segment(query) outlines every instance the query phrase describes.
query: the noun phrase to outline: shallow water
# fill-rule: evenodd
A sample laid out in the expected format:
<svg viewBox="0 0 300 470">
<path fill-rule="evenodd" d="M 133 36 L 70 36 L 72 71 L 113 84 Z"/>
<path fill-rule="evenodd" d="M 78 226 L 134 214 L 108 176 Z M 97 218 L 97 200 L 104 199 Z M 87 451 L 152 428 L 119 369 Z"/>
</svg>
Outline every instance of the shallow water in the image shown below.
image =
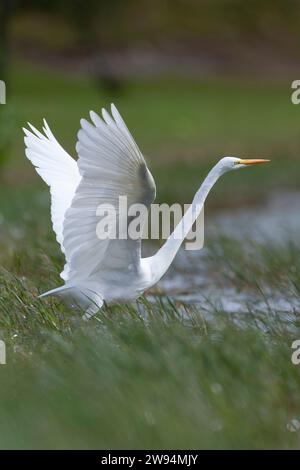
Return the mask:
<svg viewBox="0 0 300 470">
<path fill-rule="evenodd" d="M 214 273 L 208 268 L 207 249 L 204 243 L 204 248 L 199 251 L 189 251 L 181 249 L 168 273 L 162 278 L 158 285 L 158 291 L 162 294 L 166 295 L 175 300 L 190 304 L 201 305 L 201 309 L 209 311 L 213 309 L 223 310 L 229 313 L 240 313 L 255 311 L 273 311 L 285 313 L 292 312 L 300 309 L 300 303 L 298 298 L 291 295 L 284 297 L 271 287 L 265 287 L 263 293 L 250 290 L 239 290 L 239 286 L 233 286 L 224 279 L 221 286 L 216 281 Z M 295 244 L 300 243 L 300 192 L 271 195 L 264 205 L 259 207 L 235 210 L 234 212 L 226 211 L 221 214 L 211 216 L 206 212 L 205 217 L 205 236 L 206 240 L 212 237 L 222 234 L 236 240 L 239 244 L 248 239 L 254 240 L 261 244 L 272 242 L 281 244 L 292 240 Z"/>
</svg>

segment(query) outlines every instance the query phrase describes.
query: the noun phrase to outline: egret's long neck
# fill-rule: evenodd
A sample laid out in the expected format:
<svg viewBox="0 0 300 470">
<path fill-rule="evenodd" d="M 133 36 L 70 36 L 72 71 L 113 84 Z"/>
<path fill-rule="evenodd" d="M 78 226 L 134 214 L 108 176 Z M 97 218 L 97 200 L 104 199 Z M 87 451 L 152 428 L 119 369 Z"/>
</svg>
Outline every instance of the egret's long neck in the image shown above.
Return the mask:
<svg viewBox="0 0 300 470">
<path fill-rule="evenodd" d="M 219 178 L 224 172 L 224 168 L 219 163 L 214 166 L 207 176 L 199 189 L 195 195 L 191 205 L 173 232 L 168 238 L 164 244 L 155 255 L 148 259 L 150 263 L 151 271 L 153 279 L 153 283 L 156 283 L 163 275 L 167 270 L 172 262 L 182 243 L 188 234 L 202 209 L 205 201 L 211 189 Z"/>
</svg>

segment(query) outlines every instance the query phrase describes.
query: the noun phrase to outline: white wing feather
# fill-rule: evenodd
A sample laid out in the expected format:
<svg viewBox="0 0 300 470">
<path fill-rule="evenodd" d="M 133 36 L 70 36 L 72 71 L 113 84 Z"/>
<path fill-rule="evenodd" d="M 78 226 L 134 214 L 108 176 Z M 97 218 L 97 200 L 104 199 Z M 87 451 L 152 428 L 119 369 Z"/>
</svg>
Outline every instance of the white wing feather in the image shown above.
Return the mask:
<svg viewBox="0 0 300 470">
<path fill-rule="evenodd" d="M 140 240 L 112 240 L 108 239 L 102 240 L 97 237 L 96 228 L 100 218 L 96 214 L 99 204 L 111 204 L 118 213 L 119 196 L 127 196 L 128 207 L 135 203 L 142 203 L 149 207 L 155 197 L 155 184 L 153 178 L 139 149 L 116 108 L 113 104 L 111 117 L 106 110 L 102 110 L 103 120 L 94 112 L 90 113 L 92 124 L 82 118 L 76 148 L 79 156 L 78 165 L 81 178 L 70 207 L 66 213 L 63 229 L 63 245 L 67 263 L 63 274 L 64 278 L 73 279 L 85 279 L 100 272 L 127 270 L 129 266 L 133 269 L 138 269 L 140 260 Z M 123 214 L 126 219 L 124 223 L 128 224 L 127 216 Z"/>
<path fill-rule="evenodd" d="M 76 161 L 65 151 L 57 141 L 51 131 L 46 121 L 44 120 L 43 134 L 29 124 L 32 132 L 24 128 L 25 137 L 24 139 L 26 148 L 25 152 L 28 159 L 32 162 L 35 167 L 37 172 L 50 188 L 51 198 L 51 219 L 58 243 L 61 245 L 62 251 L 64 251 L 63 244 L 63 223 L 66 211 L 70 207 L 73 196 L 81 178 Z"/>
</svg>

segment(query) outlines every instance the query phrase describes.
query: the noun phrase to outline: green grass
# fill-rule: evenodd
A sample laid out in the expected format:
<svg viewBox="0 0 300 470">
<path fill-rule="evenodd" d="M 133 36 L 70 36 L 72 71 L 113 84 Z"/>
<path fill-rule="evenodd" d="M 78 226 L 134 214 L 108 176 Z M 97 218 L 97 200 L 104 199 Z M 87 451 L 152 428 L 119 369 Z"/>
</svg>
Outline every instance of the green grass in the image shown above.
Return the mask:
<svg viewBox="0 0 300 470">
<path fill-rule="evenodd" d="M 215 270 L 219 269 L 220 275 L 229 279 L 232 284 L 255 289 L 260 286 L 264 285 L 275 290 L 283 296 L 300 294 L 300 268 L 299 247 L 292 242 L 284 241 L 280 243 L 272 241 L 271 239 L 266 239 L 264 244 L 260 244 L 248 238 L 244 238 L 242 243 L 237 243 L 237 239 L 230 239 L 229 237 L 222 236 L 217 239 L 208 242 L 210 246 L 210 269 Z M 241 250 L 241 244 L 245 247 Z"/>
<path fill-rule="evenodd" d="M 11 142 L 6 178 L 0 189 L 0 335 L 7 345 L 7 365 L 0 366 L 0 448 L 299 448 L 299 432 L 290 433 L 286 427 L 291 419 L 300 419 L 300 368 L 291 363 L 291 343 L 300 337 L 299 313 L 291 302 L 290 315 L 266 304 L 266 308 L 245 305 L 243 315 L 228 315 L 217 307 L 219 299 L 212 299 L 210 308 L 186 306 L 162 296 L 151 304 L 145 297 L 136 305 L 120 306 L 102 311 L 88 323 L 53 299 L 38 300 L 36 295 L 61 283 L 59 277 L 64 261 L 50 228 L 48 191 L 40 186 L 31 166 L 25 159 L 20 127 L 28 120 L 38 126 L 45 115 L 59 140 L 72 154 L 80 117 L 113 101 L 119 106 L 142 149 L 152 157 L 150 161 L 158 186 L 158 200 L 189 202 L 209 167 L 224 153 L 272 157 L 272 165 L 225 176 L 210 196 L 207 207 L 220 207 L 256 203 L 276 189 L 299 187 L 299 110 L 289 102 L 289 84 L 240 83 L 236 80 L 184 81 L 167 78 L 153 82 L 130 82 L 121 95 L 108 98 L 103 90 L 97 92 L 91 82 L 15 63 L 12 73 L 9 101 L 12 125 L 15 130 Z M 207 284 L 226 285 L 236 293 L 243 289 L 265 300 L 267 291 L 276 293 L 287 303 L 299 299 L 300 271 L 298 246 L 286 243 L 282 246 L 252 244 L 248 251 L 240 241 L 217 236 L 207 245 Z"/>
<path fill-rule="evenodd" d="M 299 369 L 291 363 L 291 344 L 295 337 L 289 330 L 290 325 L 299 326 L 296 315 L 286 324 L 274 315 L 256 315 L 237 325 L 234 318 L 215 311 L 213 321 L 205 320 L 200 311 L 187 310 L 185 320 L 179 309 L 166 301 L 152 305 L 142 301 L 137 309 L 127 306 L 112 309 L 99 313 L 95 319 L 86 323 L 54 302 L 41 302 L 34 298 L 35 290 L 28 281 L 2 273 L 1 284 L 8 297 L 2 300 L 1 329 L 8 345 L 8 365 L 1 367 L 0 405 L 1 409 L 1 448 L 271 448 L 293 448 L 299 446 L 299 435 L 287 432 L 286 425 L 293 418 L 300 418 Z M 264 326 L 264 333 L 257 325 L 259 319 Z"/>
</svg>

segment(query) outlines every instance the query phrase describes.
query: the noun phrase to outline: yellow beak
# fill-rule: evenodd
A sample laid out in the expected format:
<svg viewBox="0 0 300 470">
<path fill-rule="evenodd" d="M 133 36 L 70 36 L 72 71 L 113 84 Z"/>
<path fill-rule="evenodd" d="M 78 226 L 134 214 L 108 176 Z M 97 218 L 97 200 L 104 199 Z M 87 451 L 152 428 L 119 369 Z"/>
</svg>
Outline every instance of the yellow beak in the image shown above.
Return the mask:
<svg viewBox="0 0 300 470">
<path fill-rule="evenodd" d="M 240 159 L 238 163 L 240 164 L 249 165 L 260 164 L 270 162 L 270 160 L 268 159 Z"/>
</svg>

